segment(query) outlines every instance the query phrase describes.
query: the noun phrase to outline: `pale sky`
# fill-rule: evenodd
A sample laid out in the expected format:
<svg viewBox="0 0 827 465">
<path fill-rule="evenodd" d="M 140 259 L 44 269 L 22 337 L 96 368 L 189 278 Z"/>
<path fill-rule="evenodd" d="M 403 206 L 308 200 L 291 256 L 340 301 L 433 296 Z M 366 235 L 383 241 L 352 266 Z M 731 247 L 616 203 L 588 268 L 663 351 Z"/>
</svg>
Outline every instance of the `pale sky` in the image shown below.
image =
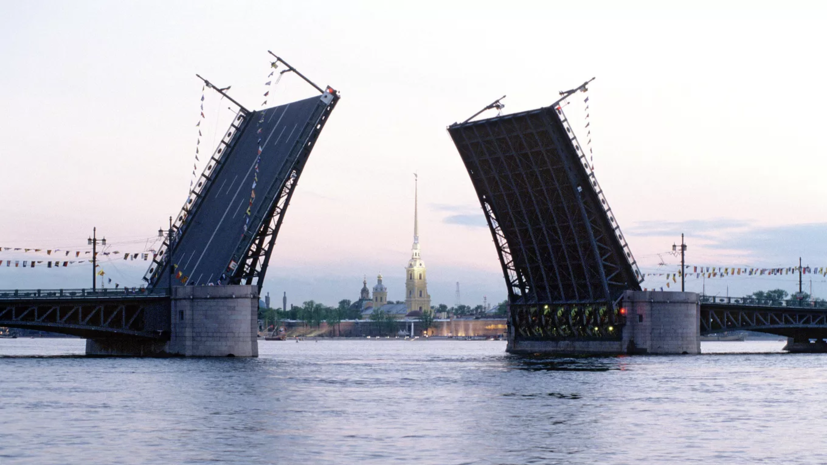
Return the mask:
<svg viewBox="0 0 827 465">
<path fill-rule="evenodd" d="M 290 304 L 312 299 L 334 305 L 341 298 L 357 299 L 363 274 L 371 286 L 382 271 L 391 300 L 404 300 L 404 273 L 413 234 L 413 174 L 419 172 L 421 244 L 433 303 L 453 304 L 456 281 L 461 282 L 463 304 L 503 301 L 506 293 L 495 251 L 469 179 L 445 127 L 463 119 L 505 93 L 506 113 L 546 106 L 557 100 L 557 92 L 597 77 L 589 92 L 596 173 L 643 272 L 675 272 L 675 257 L 662 255 L 669 267 L 659 267 L 660 256 L 686 232 L 689 265 L 793 267 L 801 254 L 810 266 L 827 266 L 825 184 L 819 175 L 827 170 L 827 143 L 821 133 L 827 101 L 827 68 L 824 58 L 826 7 L 817 2 L 691 2 L 672 7 L 665 2 L 433 2 L 24 2 L 0 0 L 0 174 L 0 247 L 86 249 L 86 239 L 95 225 L 114 249 L 140 251 L 184 202 L 191 174 L 201 91 L 196 72 L 222 86 L 232 85 L 231 95 L 250 108 L 259 109 L 271 49 L 319 84 L 335 87 L 343 95 L 307 165 L 284 222 L 264 288 L 278 301 L 286 290 Z M 0 288 L 89 287 L 91 265 L 58 270 L 8 268 L 0 265 Z M 775 287 L 795 291 L 793 277 L 706 280 L 706 292 L 735 295 Z M 230 115 L 227 101 L 208 93 L 206 145 L 213 148 Z M 140 285 L 147 262 L 102 261 L 108 277 L 126 286 Z M 315 95 L 311 88 L 288 74 L 275 90 L 268 106 Z M 813 278 L 813 294 L 827 298 L 827 277 Z M 0 260 L 44 258 L 3 251 Z M 648 278 L 643 287 L 663 287 L 662 278 Z M 575 117 L 583 100 L 575 98 L 569 108 Z M 688 290 L 701 291 L 701 281 L 689 280 Z"/>
</svg>

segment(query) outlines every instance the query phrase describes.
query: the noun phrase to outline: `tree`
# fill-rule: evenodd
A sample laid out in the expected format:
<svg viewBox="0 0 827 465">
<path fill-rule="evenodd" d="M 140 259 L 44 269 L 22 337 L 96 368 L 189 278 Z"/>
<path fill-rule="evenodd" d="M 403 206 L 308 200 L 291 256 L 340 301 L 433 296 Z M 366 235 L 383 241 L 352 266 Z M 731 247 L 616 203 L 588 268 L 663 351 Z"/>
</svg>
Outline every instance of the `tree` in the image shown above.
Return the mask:
<svg viewBox="0 0 827 465">
<path fill-rule="evenodd" d="M 767 303 L 775 304 L 783 301 L 787 298 L 789 294 L 785 291 L 781 289 L 774 289 L 776 290 L 760 291 L 754 292 L 751 296 L 747 296 L 759 301 L 767 301 Z"/>
<path fill-rule="evenodd" d="M 465 316 L 471 314 L 471 309 L 469 306 L 460 304 L 462 305 L 456 305 L 458 306 L 452 308 L 452 313 L 459 316 Z"/>
<path fill-rule="evenodd" d="M 449 308 L 447 305 L 443 304 L 439 304 L 436 309 L 436 312 L 439 313 L 447 313 L 449 309 Z"/>
<path fill-rule="evenodd" d="M 381 335 L 395 335 L 397 330 L 398 325 L 396 320 L 393 315 L 378 308 L 374 308 L 374 309 L 370 316 L 370 319 L 375 322 Z"/>
<path fill-rule="evenodd" d="M 322 321 L 326 321 L 325 320 L 329 311 L 329 307 L 325 306 L 326 305 L 320 303 L 316 303 L 312 308 L 311 312 L 310 321 L 311 326 L 319 327 Z"/>
<path fill-rule="evenodd" d="M 307 326 L 312 316 L 312 312 L 315 305 L 315 301 L 312 300 L 303 302 L 302 306 L 297 309 L 297 319 L 298 319 L 304 322 L 305 326 Z"/>
<path fill-rule="evenodd" d="M 423 332 L 427 332 L 430 328 L 434 326 L 435 320 L 434 309 L 424 309 L 420 317 L 420 321 L 422 325 Z"/>
<path fill-rule="evenodd" d="M 325 321 L 329 327 L 337 327 L 336 334 L 338 336 L 340 332 L 339 326 L 341 322 L 343 313 L 342 308 L 341 301 L 340 306 L 336 308 L 328 308 Z"/>
<path fill-rule="evenodd" d="M 495 316 L 504 317 L 507 315 L 508 300 L 505 300 L 499 304 L 496 308 L 495 312 Z"/>
<path fill-rule="evenodd" d="M 362 318 L 362 310 L 359 306 L 353 308 L 352 303 L 349 299 L 344 299 L 339 302 L 339 308 L 342 312 L 343 319 L 352 320 L 358 320 Z"/>
</svg>

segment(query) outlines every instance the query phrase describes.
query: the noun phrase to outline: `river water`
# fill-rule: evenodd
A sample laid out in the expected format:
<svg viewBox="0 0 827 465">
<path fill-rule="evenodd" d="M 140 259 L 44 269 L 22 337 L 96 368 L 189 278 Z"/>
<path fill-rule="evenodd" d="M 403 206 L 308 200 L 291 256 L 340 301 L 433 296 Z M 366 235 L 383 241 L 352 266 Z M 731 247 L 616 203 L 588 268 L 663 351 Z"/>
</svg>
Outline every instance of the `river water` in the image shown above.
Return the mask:
<svg viewBox="0 0 827 465">
<path fill-rule="evenodd" d="M 827 432 L 827 355 L 779 353 L 784 342 L 703 342 L 704 355 L 583 358 L 518 357 L 504 353 L 505 343 L 490 341 L 389 341 L 259 342 L 261 356 L 256 359 L 104 359 L 83 357 L 84 341 L 68 339 L 2 339 L 0 347 L 0 464 L 194 463 L 425 464 L 630 463 L 827 463 L 824 437 Z"/>
</svg>

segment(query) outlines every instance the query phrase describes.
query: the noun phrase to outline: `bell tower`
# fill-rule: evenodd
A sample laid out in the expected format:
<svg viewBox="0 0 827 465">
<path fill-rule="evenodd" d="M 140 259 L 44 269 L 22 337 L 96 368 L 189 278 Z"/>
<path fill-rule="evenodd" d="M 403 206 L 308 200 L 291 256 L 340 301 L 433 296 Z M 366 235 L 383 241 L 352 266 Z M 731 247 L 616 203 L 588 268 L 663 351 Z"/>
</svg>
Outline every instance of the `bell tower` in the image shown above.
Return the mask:
<svg viewBox="0 0 827 465">
<path fill-rule="evenodd" d="M 373 304 L 374 310 L 388 303 L 387 300 L 387 288 L 383 284 L 383 278 L 381 272 L 377 277 L 377 284 L 373 288 Z"/>
</svg>

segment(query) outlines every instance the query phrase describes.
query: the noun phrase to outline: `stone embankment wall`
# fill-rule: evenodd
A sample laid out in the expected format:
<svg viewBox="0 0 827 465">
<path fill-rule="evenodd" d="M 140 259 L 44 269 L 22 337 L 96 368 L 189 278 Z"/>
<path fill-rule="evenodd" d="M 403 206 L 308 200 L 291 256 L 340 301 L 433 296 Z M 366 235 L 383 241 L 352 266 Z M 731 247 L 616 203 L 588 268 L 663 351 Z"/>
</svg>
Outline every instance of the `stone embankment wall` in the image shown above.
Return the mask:
<svg viewBox="0 0 827 465">
<path fill-rule="evenodd" d="M 367 337 L 386 336 L 392 333 L 404 332 L 405 336 L 411 334 L 411 321 L 397 321 L 394 330 L 390 330 L 385 325 L 368 320 L 349 320 L 332 327 L 323 322 L 319 327 L 306 326 L 302 321 L 288 321 L 283 323 L 288 337 Z M 457 337 L 497 337 L 506 333 L 506 319 L 454 319 L 452 320 L 436 320 L 433 327 L 428 330 L 428 336 Z M 421 322 L 414 321 L 414 336 L 423 336 Z"/>
</svg>

